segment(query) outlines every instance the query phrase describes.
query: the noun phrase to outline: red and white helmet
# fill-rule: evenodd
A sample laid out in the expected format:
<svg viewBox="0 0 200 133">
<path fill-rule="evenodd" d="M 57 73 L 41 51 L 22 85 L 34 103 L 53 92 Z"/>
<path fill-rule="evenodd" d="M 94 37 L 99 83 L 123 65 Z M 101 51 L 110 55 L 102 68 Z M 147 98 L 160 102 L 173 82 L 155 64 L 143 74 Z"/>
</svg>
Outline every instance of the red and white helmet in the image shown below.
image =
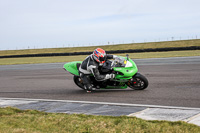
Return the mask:
<svg viewBox="0 0 200 133">
<path fill-rule="evenodd" d="M 98 48 L 94 50 L 93 54 L 93 58 L 98 62 L 102 64 L 105 63 L 106 59 L 106 53 L 103 49 L 99 48 Z"/>
</svg>

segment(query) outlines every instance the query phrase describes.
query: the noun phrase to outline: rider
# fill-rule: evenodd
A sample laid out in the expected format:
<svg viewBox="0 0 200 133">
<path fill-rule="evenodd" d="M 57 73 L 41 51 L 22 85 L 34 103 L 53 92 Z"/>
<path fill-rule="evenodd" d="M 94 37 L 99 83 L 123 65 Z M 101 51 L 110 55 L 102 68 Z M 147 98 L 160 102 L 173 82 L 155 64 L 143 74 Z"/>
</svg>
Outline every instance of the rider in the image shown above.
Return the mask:
<svg viewBox="0 0 200 133">
<path fill-rule="evenodd" d="M 101 81 L 113 78 L 115 77 L 115 74 L 109 74 L 101 75 L 98 69 L 98 68 L 104 64 L 107 59 L 112 59 L 116 57 L 115 55 L 111 55 L 105 54 L 107 53 L 103 50 L 104 49 L 98 48 L 94 50 L 93 54 L 90 55 L 84 60 L 79 68 L 80 76 L 83 81 L 84 86 L 85 90 L 90 91 L 95 89 L 91 83 L 90 77 L 90 73 L 91 75 L 92 73 L 97 81 Z"/>
</svg>

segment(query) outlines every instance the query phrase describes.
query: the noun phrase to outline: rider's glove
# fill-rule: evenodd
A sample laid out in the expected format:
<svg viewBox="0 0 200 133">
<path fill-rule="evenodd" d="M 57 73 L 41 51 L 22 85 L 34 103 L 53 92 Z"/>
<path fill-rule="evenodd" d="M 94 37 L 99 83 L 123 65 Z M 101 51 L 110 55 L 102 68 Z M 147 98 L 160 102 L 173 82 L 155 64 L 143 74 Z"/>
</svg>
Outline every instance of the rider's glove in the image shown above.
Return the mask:
<svg viewBox="0 0 200 133">
<path fill-rule="evenodd" d="M 113 59 L 117 58 L 119 56 L 113 55 Z"/>
</svg>

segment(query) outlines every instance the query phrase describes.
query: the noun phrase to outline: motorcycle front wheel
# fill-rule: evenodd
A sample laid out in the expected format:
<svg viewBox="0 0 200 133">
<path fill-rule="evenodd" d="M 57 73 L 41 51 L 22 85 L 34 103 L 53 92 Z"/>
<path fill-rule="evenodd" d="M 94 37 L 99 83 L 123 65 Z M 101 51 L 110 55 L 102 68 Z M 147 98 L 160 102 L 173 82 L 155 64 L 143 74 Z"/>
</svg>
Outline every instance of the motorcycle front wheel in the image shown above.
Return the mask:
<svg viewBox="0 0 200 133">
<path fill-rule="evenodd" d="M 147 88 L 148 86 L 148 81 L 146 77 L 139 73 L 137 73 L 137 74 L 133 76 L 133 78 L 129 80 L 127 84 L 131 89 L 138 90 L 143 90 Z"/>
</svg>

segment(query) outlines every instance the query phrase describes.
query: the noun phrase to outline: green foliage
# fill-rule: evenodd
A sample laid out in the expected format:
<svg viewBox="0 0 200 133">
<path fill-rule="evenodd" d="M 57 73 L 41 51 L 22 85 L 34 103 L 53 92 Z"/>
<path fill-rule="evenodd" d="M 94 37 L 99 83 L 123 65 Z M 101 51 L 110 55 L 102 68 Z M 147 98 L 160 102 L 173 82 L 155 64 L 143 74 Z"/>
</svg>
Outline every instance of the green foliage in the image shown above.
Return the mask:
<svg viewBox="0 0 200 133">
<path fill-rule="evenodd" d="M 34 110 L 21 110 L 14 108 L 6 107 L 8 108 L 0 108 L 0 132 L 6 133 L 13 132 L 35 132 L 39 133 L 46 132 L 50 133 L 57 132 L 63 132 L 61 133 L 70 132 L 93 132 L 102 133 L 107 132 L 112 133 L 119 133 L 123 132 L 125 133 L 130 132 L 137 133 L 154 132 L 169 133 L 173 132 L 175 133 L 182 132 L 187 133 L 200 131 L 200 127 L 195 125 L 184 122 L 179 122 L 157 121 L 147 121 L 133 117 L 122 116 L 118 117 L 106 116 L 98 116 L 79 114 L 66 114 L 58 113 L 60 114 L 52 113 L 47 113 Z"/>
</svg>

